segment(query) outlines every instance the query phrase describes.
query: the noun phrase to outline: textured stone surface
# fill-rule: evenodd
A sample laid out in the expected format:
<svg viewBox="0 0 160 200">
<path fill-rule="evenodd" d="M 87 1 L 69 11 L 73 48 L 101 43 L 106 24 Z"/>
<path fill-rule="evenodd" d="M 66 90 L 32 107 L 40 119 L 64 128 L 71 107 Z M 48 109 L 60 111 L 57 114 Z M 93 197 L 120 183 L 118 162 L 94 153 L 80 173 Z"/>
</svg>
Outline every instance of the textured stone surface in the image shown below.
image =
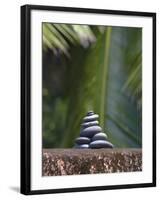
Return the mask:
<svg viewBox="0 0 160 200">
<path fill-rule="evenodd" d="M 141 149 L 44 149 L 43 152 L 43 168 L 42 175 L 45 176 L 69 175 L 83 174 L 106 173 L 123 172 L 142 171 L 142 153 Z"/>
</svg>

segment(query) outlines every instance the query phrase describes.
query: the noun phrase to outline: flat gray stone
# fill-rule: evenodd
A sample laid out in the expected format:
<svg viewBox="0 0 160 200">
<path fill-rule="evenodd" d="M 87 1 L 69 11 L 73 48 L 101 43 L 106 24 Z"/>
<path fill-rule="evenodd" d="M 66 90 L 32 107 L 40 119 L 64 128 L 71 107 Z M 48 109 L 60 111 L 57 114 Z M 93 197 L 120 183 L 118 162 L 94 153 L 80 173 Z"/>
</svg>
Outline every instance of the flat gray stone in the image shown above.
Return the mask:
<svg viewBox="0 0 160 200">
<path fill-rule="evenodd" d="M 78 137 L 77 139 L 76 137 L 75 143 L 78 144 L 89 144 L 90 142 L 90 138 L 86 137 Z"/>
<path fill-rule="evenodd" d="M 89 148 L 89 144 L 76 144 L 74 147 L 74 148 L 79 149 L 88 149 Z"/>
<path fill-rule="evenodd" d="M 90 143 L 89 147 L 92 148 L 98 149 L 101 148 L 113 148 L 113 146 L 110 142 L 102 140 L 96 140 L 98 141 L 94 141 Z"/>
<path fill-rule="evenodd" d="M 91 138 L 97 133 L 101 132 L 102 130 L 100 126 L 90 126 L 92 127 L 88 127 L 83 130 L 80 134 L 81 137 L 87 137 Z"/>
<path fill-rule="evenodd" d="M 83 118 L 83 121 L 86 122 L 94 121 L 98 119 L 99 117 L 99 115 L 95 114 L 93 115 L 87 116 Z"/>
<path fill-rule="evenodd" d="M 92 141 L 101 140 L 107 140 L 107 135 L 104 133 L 98 133 L 94 135 L 92 139 Z"/>
<path fill-rule="evenodd" d="M 89 122 L 86 122 L 82 124 L 81 125 L 82 129 L 92 126 L 93 126 L 99 125 L 99 122 L 97 121 L 93 121 Z"/>
</svg>

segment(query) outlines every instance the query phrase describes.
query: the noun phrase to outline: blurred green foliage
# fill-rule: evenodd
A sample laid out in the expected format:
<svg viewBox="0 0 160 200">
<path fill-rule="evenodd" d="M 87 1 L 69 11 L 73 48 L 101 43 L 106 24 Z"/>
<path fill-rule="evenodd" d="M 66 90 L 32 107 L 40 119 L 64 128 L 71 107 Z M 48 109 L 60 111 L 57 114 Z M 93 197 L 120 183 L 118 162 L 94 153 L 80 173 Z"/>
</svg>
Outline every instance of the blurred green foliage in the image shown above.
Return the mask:
<svg viewBox="0 0 160 200">
<path fill-rule="evenodd" d="M 110 141 L 117 147 L 142 147 L 142 131 L 141 124 L 142 106 L 141 102 L 142 96 L 142 32 L 142 28 L 116 27 L 94 26 L 43 23 L 43 148 L 71 148 L 74 144 L 74 140 L 80 133 L 80 126 L 83 118 L 88 110 L 92 110 L 100 116 L 100 124 L 105 132 L 107 133 Z"/>
</svg>

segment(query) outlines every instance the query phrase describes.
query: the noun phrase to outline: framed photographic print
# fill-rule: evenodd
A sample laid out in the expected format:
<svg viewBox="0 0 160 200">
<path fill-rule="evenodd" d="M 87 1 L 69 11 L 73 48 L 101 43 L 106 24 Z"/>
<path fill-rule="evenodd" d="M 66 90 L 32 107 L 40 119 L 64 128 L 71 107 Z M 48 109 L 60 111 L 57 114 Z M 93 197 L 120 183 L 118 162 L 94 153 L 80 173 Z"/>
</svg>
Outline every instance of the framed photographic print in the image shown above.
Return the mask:
<svg viewBox="0 0 160 200">
<path fill-rule="evenodd" d="M 156 14 L 147 12 L 122 11 L 81 8 L 60 7 L 32 5 L 23 5 L 21 9 L 21 194 L 35 194 L 116 189 L 156 186 Z"/>
</svg>

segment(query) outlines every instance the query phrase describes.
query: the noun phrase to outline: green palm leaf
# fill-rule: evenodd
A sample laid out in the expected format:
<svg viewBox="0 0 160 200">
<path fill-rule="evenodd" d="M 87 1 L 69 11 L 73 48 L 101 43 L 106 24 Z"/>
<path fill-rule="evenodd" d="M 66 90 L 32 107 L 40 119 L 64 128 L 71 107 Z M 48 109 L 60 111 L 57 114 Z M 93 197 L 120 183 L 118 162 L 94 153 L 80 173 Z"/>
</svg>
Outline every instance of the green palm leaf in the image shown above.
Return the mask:
<svg viewBox="0 0 160 200">
<path fill-rule="evenodd" d="M 105 114 L 104 116 L 106 102 L 105 101 L 107 81 L 109 51 L 110 45 L 111 29 L 110 27 L 105 30 L 103 34 L 99 35 L 99 37 L 94 45 L 90 47 L 87 54 L 85 58 L 80 58 L 81 62 L 78 62 L 74 63 L 74 67 L 72 69 L 72 74 L 69 80 L 74 80 L 74 86 L 72 82 L 71 83 L 69 93 L 69 99 L 67 125 L 66 124 L 67 129 L 65 132 L 62 144 L 63 147 L 72 146 L 75 138 L 75 135 L 78 136 L 80 132 L 80 127 L 81 121 L 84 116 L 88 110 L 93 110 L 100 115 L 100 123 L 102 127 L 104 127 L 105 121 Z M 79 63 L 82 65 L 76 65 Z M 76 78 L 75 76 L 79 76 Z"/>
<path fill-rule="evenodd" d="M 89 43 L 90 43 L 94 42 L 96 38 L 95 37 L 91 29 L 88 25 L 75 25 L 57 24 L 47 23 L 43 23 L 43 48 L 44 50 L 51 49 L 56 53 L 56 49 L 60 50 L 63 53 L 68 56 L 69 55 L 68 51 L 70 47 L 70 44 L 77 45 L 77 44 L 81 44 L 82 46 L 87 45 L 88 47 Z"/>
<path fill-rule="evenodd" d="M 141 95 L 142 83 L 141 70 L 142 66 L 141 55 L 142 50 L 141 41 L 141 36 L 142 30 L 139 28 L 126 28 L 114 27 L 112 30 L 112 38 L 110 50 L 110 55 L 109 72 L 107 106 L 106 127 L 109 131 L 109 137 L 114 144 L 118 147 L 140 147 L 142 140 L 142 129 L 141 125 L 142 121 L 141 116 Z"/>
</svg>

